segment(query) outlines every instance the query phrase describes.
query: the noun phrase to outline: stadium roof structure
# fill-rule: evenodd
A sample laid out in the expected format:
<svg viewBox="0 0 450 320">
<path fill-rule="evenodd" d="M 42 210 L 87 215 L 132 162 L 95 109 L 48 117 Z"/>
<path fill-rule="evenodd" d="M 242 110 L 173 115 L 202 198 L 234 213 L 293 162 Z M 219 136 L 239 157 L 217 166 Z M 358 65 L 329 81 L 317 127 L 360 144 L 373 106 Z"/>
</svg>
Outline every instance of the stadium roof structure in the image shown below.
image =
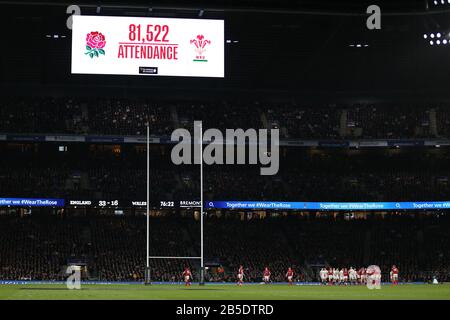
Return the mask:
<svg viewBox="0 0 450 320">
<path fill-rule="evenodd" d="M 319 1 L 315 0 L 210 0 L 206 1 L 178 0 L 159 0 L 150 2 L 142 0 L 134 0 L 128 1 L 118 0 L 96 1 L 89 0 L 77 2 L 69 1 L 41 1 L 19 0 L 17 1 L 0 1 L 3 4 L 19 4 L 49 6 L 58 5 L 65 6 L 76 4 L 82 7 L 123 8 L 135 9 L 144 8 L 179 10 L 185 9 L 190 10 L 200 9 L 212 11 L 229 12 L 267 12 L 302 13 L 333 14 L 358 14 L 368 6 L 374 4 L 381 6 L 388 12 L 393 13 L 421 13 L 430 11 L 431 0 L 380 0 L 375 3 L 369 0 L 323 0 Z"/>
<path fill-rule="evenodd" d="M 24 2 L 0 1 L 2 30 L 10 30 L 6 26 L 18 26 L 27 30 L 27 43 L 9 31 L 4 36 L 4 41 L 16 49 L 2 52 L 0 85 L 5 88 L 32 84 L 34 88 L 54 88 L 58 86 L 120 88 L 127 90 L 151 90 L 161 92 L 167 89 L 193 93 L 218 92 L 273 92 L 277 94 L 319 96 L 330 94 L 337 96 L 399 95 L 410 96 L 448 96 L 449 46 L 431 46 L 423 38 L 424 33 L 439 32 L 450 35 L 450 8 L 440 10 L 426 6 L 427 1 L 377 1 L 382 9 L 382 30 L 367 30 L 365 8 L 371 1 L 270 1 L 264 0 L 183 2 L 179 1 L 153 1 L 151 7 L 143 1 L 120 2 L 112 0 L 103 2 L 87 1 L 81 5 L 83 15 L 111 15 L 225 19 L 225 79 L 220 79 L 149 77 L 133 77 L 70 75 L 71 32 L 66 27 L 65 2 Z"/>
</svg>

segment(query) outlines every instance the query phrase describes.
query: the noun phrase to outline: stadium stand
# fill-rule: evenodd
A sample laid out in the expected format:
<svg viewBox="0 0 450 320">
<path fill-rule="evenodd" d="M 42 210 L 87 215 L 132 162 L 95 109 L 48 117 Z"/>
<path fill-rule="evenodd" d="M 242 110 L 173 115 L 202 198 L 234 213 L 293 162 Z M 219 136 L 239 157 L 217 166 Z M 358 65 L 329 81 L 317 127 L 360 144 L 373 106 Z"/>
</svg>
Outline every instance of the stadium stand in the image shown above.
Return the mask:
<svg viewBox="0 0 450 320">
<path fill-rule="evenodd" d="M 450 258 L 448 233 L 450 221 L 445 215 L 428 214 L 404 215 L 400 214 L 384 215 L 373 215 L 348 219 L 343 216 L 304 214 L 265 216 L 252 212 L 216 214 L 207 219 L 205 226 L 206 247 L 205 254 L 207 261 L 219 263 L 225 271 L 221 274 L 208 274 L 207 281 L 235 281 L 235 273 L 239 265 L 244 265 L 249 281 L 261 281 L 262 269 L 266 266 L 271 268 L 274 281 L 283 281 L 286 269 L 290 266 L 296 270 L 296 281 L 318 281 L 315 266 L 354 267 L 375 263 L 380 265 L 385 280 L 392 264 L 396 264 L 400 268 L 402 281 L 430 281 L 436 274 L 441 281 L 449 281 L 450 273 L 445 262 Z M 69 259 L 84 259 L 87 263 L 87 277 L 92 280 L 109 281 L 143 281 L 145 254 L 145 216 L 123 216 L 94 214 L 81 216 L 73 215 L 48 216 L 42 215 L 0 215 L 0 240 L 4 244 L 0 248 L 0 280 L 28 279 L 39 280 L 63 280 L 65 267 Z M 167 216 L 151 217 L 151 255 L 186 255 L 199 252 L 198 240 L 191 235 L 198 234 L 199 223 L 193 217 Z M 194 277 L 198 280 L 198 265 L 186 261 L 152 260 L 152 278 L 156 281 L 180 281 L 182 271 L 186 265 L 194 270 Z"/>
<path fill-rule="evenodd" d="M 443 149 L 400 150 L 396 149 L 370 150 L 334 150 L 299 151 L 286 148 L 281 150 L 280 169 L 279 174 L 268 177 L 259 175 L 259 167 L 246 165 L 237 166 L 205 165 L 204 188 L 206 199 L 239 200 L 316 201 L 426 201 L 446 199 L 449 193 L 448 152 Z M 0 191 L 3 197 L 37 197 L 142 200 L 146 200 L 146 183 L 145 154 L 140 147 L 128 146 L 70 145 L 67 152 L 58 152 L 58 145 L 22 145 L 3 143 L 0 149 L 11 156 L 0 158 Z M 195 166 L 184 165 L 176 166 L 170 162 L 170 146 L 161 145 L 152 149 L 150 174 L 152 200 L 199 200 L 199 169 Z M 405 167 L 405 159 L 413 159 Z"/>
<path fill-rule="evenodd" d="M 211 212 L 205 224 L 207 262 L 221 267 L 210 269 L 205 276 L 208 281 L 235 281 L 235 272 L 239 265 L 244 265 L 248 281 L 260 281 L 262 269 L 267 265 L 272 269 L 272 281 L 284 281 L 285 270 L 290 266 L 296 270 L 296 281 L 317 281 L 318 266 L 355 267 L 375 263 L 381 266 L 385 280 L 391 264 L 399 265 L 403 281 L 429 281 L 436 275 L 442 282 L 450 279 L 448 243 L 449 219 L 438 212 L 429 215 L 423 212 L 414 217 L 405 214 L 377 215 L 327 214 L 306 213 L 228 212 Z M 0 103 L 0 134 L 55 134 L 143 136 L 149 120 L 152 136 L 168 136 L 174 128 L 183 127 L 192 132 L 194 120 L 204 120 L 204 128 L 279 128 L 283 139 L 383 139 L 448 137 L 448 113 L 443 106 L 420 106 L 411 111 L 408 105 L 313 105 L 296 103 L 225 101 L 217 103 L 194 101 L 155 102 L 149 99 L 59 98 L 1 98 Z M 333 150 L 316 148 L 301 150 L 285 147 L 281 149 L 280 172 L 272 177 L 262 177 L 255 166 L 205 166 L 205 199 L 236 200 L 323 201 L 399 201 L 444 200 L 450 192 L 446 149 L 383 148 L 374 151 L 341 149 Z M 145 222 L 141 212 L 134 210 L 116 216 L 112 210 L 58 210 L 54 213 L 9 209 L 0 211 L 0 279 L 64 280 L 65 265 L 73 258 L 87 263 L 86 279 L 105 281 L 143 281 L 145 261 Z M 58 143 L 19 142 L 6 140 L 0 143 L 0 149 L 5 156 L 0 158 L 0 194 L 4 197 L 48 197 L 78 199 L 111 199 L 146 200 L 145 148 L 136 144 L 64 143 L 68 149 L 60 152 Z M 199 232 L 198 218 L 191 210 L 152 212 L 151 253 L 155 255 L 198 256 L 199 240 L 196 236 Z M 195 166 L 173 166 L 170 161 L 170 145 L 152 145 L 150 157 L 151 200 L 199 200 L 199 171 Z M 196 280 L 199 276 L 198 264 L 191 260 L 169 261 L 151 260 L 152 279 L 160 281 L 179 281 L 183 269 L 190 266 Z M 214 114 L 211 108 L 222 111 Z"/>
<path fill-rule="evenodd" d="M 407 138 L 449 137 L 448 127 L 449 115 L 445 106 L 435 108 L 424 105 L 414 106 L 407 104 L 326 105 L 316 104 L 305 105 L 295 102 L 285 103 L 266 101 L 223 101 L 215 103 L 189 101 L 167 102 L 156 102 L 149 99 L 125 98 L 31 98 L 3 97 L 0 101 L 0 133 L 57 133 L 123 135 L 145 135 L 145 125 L 149 120 L 152 136 L 167 136 L 176 128 L 182 127 L 192 130 L 194 120 L 203 120 L 205 128 L 217 128 L 221 130 L 228 128 L 279 128 L 283 138 L 311 139 L 332 139 L 355 138 L 390 139 Z M 211 112 L 212 108 L 221 112 Z"/>
</svg>

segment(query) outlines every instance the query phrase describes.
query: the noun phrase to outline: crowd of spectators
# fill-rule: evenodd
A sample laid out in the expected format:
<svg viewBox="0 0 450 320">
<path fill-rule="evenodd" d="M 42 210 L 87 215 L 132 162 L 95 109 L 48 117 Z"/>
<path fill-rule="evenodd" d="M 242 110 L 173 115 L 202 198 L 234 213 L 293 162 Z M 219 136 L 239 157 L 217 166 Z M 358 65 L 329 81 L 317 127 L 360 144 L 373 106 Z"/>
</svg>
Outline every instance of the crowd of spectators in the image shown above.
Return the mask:
<svg viewBox="0 0 450 320">
<path fill-rule="evenodd" d="M 444 107 L 445 106 L 441 106 L 436 110 L 437 130 L 438 132 L 440 137 L 449 137 L 450 135 L 450 111 L 449 109 Z"/>
<path fill-rule="evenodd" d="M 443 171 L 440 175 L 424 173 L 420 174 L 391 172 L 382 174 L 357 173 L 352 175 L 340 174 L 331 175 L 326 173 L 299 173 L 293 170 L 288 174 L 274 178 L 259 175 L 255 172 L 251 173 L 243 170 L 214 170 L 205 175 L 204 186 L 205 199 L 217 200 L 324 201 L 426 201 L 447 199 L 450 192 L 449 175 Z M 56 170 L 52 168 L 15 170 L 0 169 L 0 191 L 3 197 L 23 197 L 81 199 L 137 200 L 141 201 L 146 199 L 146 171 L 142 169 L 115 170 L 110 168 L 92 169 L 88 171 L 86 184 L 81 183 L 79 175 L 67 170 Z M 164 171 L 152 169 L 150 173 L 151 187 L 151 198 L 158 201 L 181 200 L 198 200 L 200 191 L 198 179 L 195 174 L 178 176 L 169 170 Z"/>
<path fill-rule="evenodd" d="M 132 281 L 140 281 L 144 279 L 146 233 L 144 217 L 117 217 L 105 216 L 100 218 L 94 218 L 89 221 L 91 232 L 91 251 L 89 257 L 91 262 L 91 266 L 99 280 Z M 191 248 L 180 233 L 183 229 L 177 219 L 152 219 L 150 237 L 150 256 L 192 256 Z M 151 277 L 158 281 L 178 281 L 184 266 L 193 267 L 189 261 L 164 259 L 150 259 Z"/>
<path fill-rule="evenodd" d="M 114 168 L 92 168 L 85 174 L 75 170 L 56 169 L 51 167 L 46 168 L 15 169 L 7 168 L 0 168 L 0 194 L 4 197 L 54 198 L 79 199 L 137 200 L 141 201 L 146 199 L 146 171 L 142 169 L 115 170 Z M 151 199 L 164 200 L 169 200 L 173 198 L 173 189 L 177 185 L 173 172 L 151 169 L 149 173 L 150 179 L 154 184 L 151 191 Z"/>
<path fill-rule="evenodd" d="M 384 280 L 388 281 L 389 268 L 394 264 L 400 268 L 400 281 L 431 281 L 434 275 L 441 281 L 450 281 L 449 258 L 449 237 L 450 219 L 443 214 L 385 215 L 376 214 L 352 219 L 344 218 L 343 214 L 335 216 L 331 214 L 314 215 L 262 216 L 256 213 L 231 213 L 207 216 L 205 222 L 205 263 L 219 265 L 219 273 L 206 272 L 206 279 L 210 281 L 232 282 L 236 281 L 236 271 L 240 265 L 244 266 L 246 281 L 260 282 L 263 268 L 269 267 L 272 273 L 272 281 L 284 281 L 287 268 L 292 267 L 296 273 L 295 281 L 318 281 L 318 275 L 311 271 L 317 266 L 348 267 L 359 267 L 375 264 L 380 266 Z M 143 281 L 145 269 L 146 231 L 145 216 L 91 214 L 82 216 L 52 216 L 30 214 L 21 217 L 10 215 L 0 215 L 0 280 L 61 280 L 66 278 L 65 269 L 68 261 L 76 259 L 86 261 L 87 277 L 92 280 L 109 281 Z M 199 254 L 199 223 L 193 217 L 171 216 L 151 217 L 150 256 L 195 256 Z M 193 260 L 150 259 L 152 281 L 182 281 L 181 274 L 185 267 L 191 268 L 195 280 L 199 280 L 199 264 Z"/>
<path fill-rule="evenodd" d="M 430 130 L 430 120 L 429 109 L 420 106 L 402 105 L 389 106 L 384 105 L 380 106 L 370 105 L 357 105 L 348 107 L 347 112 L 347 127 L 354 130 L 348 130 L 356 134 L 355 128 L 361 128 L 361 132 L 358 135 L 364 138 L 383 139 L 416 138 L 423 137 L 433 137 L 432 132 Z"/>
<path fill-rule="evenodd" d="M 25 195 L 28 197 L 48 197 L 48 195 L 52 195 L 54 197 L 64 197 L 69 195 L 70 191 L 65 189 L 65 184 L 66 180 L 69 176 L 69 171 L 64 169 L 48 168 L 40 168 L 36 167 L 13 170 L 7 167 L 0 167 L 0 194 L 5 197 L 22 197 Z"/>
<path fill-rule="evenodd" d="M 316 139 L 449 137 L 450 113 L 443 106 L 436 109 L 427 107 L 356 105 L 340 106 L 335 105 L 319 106 L 293 103 L 243 102 L 199 102 L 157 103 L 148 99 L 89 99 L 43 98 L 35 99 L 1 98 L 0 103 L 0 133 L 35 133 L 115 135 L 144 135 L 147 121 L 152 135 L 170 135 L 173 129 L 183 127 L 193 131 L 193 120 L 203 120 L 204 128 L 280 128 L 282 138 Z M 207 279 L 218 281 L 234 281 L 235 271 L 241 263 L 245 266 L 247 280 L 259 281 L 262 269 L 267 265 L 271 268 L 274 281 L 282 281 L 289 265 L 297 271 L 297 280 L 309 280 L 308 265 L 321 264 L 336 267 L 359 267 L 369 263 L 379 264 L 385 274 L 393 263 L 398 265 L 404 281 L 429 280 L 433 274 L 450 281 L 449 256 L 449 220 L 438 214 L 430 218 L 416 219 L 390 217 L 383 220 L 351 220 L 287 218 L 279 219 L 233 219 L 211 218 L 206 221 L 205 253 L 211 263 L 219 263 L 225 271 L 217 274 L 207 273 Z M 373 154 L 361 159 L 350 156 L 351 151 L 337 155 L 314 151 L 317 155 L 300 155 L 286 148 L 281 151 L 280 172 L 274 176 L 260 176 L 258 166 L 204 166 L 204 195 L 206 200 L 349 201 L 419 201 L 446 200 L 450 190 L 446 151 L 439 148 L 440 156 L 420 151 L 421 156 L 403 155 L 392 152 L 382 156 Z M 143 281 L 145 257 L 145 224 L 142 216 L 100 216 L 79 217 L 31 216 L 20 217 L 0 215 L 0 279 L 65 280 L 64 266 L 70 258 L 81 258 L 87 260 L 90 277 L 100 280 Z M 145 152 L 128 152 L 124 146 L 94 147 L 88 152 L 55 156 L 49 149 L 30 144 L 16 154 L 2 144 L 3 156 L 0 160 L 0 196 L 5 197 L 41 197 L 46 198 L 146 200 L 146 185 Z M 151 200 L 199 200 L 200 188 L 198 166 L 173 166 L 169 160 L 170 146 L 155 146 L 150 159 Z M 198 223 L 192 219 L 152 218 L 151 255 L 198 256 Z M 184 267 L 191 267 L 198 279 L 198 264 L 192 260 L 176 260 L 152 259 L 151 264 L 152 279 L 164 281 L 178 281 Z"/>
<path fill-rule="evenodd" d="M 246 169 L 226 168 L 210 169 L 206 170 L 204 192 L 209 199 L 232 200 L 248 200 L 309 201 L 428 201 L 448 198 L 450 191 L 449 181 L 450 177 L 447 172 L 436 173 L 432 172 L 401 172 L 389 171 L 382 173 L 375 173 L 359 172 L 349 173 L 307 172 L 298 170 L 294 167 L 287 169 L 281 174 L 275 177 L 261 176 L 257 172 Z"/>
<path fill-rule="evenodd" d="M 449 266 L 450 248 L 447 244 L 450 242 L 450 233 L 448 228 L 444 227 L 448 218 L 441 216 L 438 219 L 428 218 L 422 229 L 423 235 L 423 240 L 419 237 L 421 249 L 423 247 L 423 257 L 424 262 L 421 267 L 429 273 L 437 269 L 436 275 L 445 281 L 450 281 L 450 268 Z"/>
<path fill-rule="evenodd" d="M 158 104 L 146 99 L 81 99 L 77 100 L 69 98 L 48 98 L 1 98 L 0 103 L 0 129 L 2 133 L 55 133 L 117 135 L 146 135 L 146 122 L 149 122 L 152 135 L 166 135 L 171 133 L 174 127 L 170 114 L 170 108 L 166 103 Z"/>
<path fill-rule="evenodd" d="M 270 106 L 266 106 L 264 110 L 267 118 L 269 128 L 276 128 L 282 130 L 282 136 L 289 138 L 294 138 L 307 139 L 311 138 L 320 139 L 337 139 L 341 136 L 339 134 L 340 116 L 342 111 L 332 106 L 323 106 L 317 105 L 301 106 L 294 104 L 285 104 Z"/>
<path fill-rule="evenodd" d="M 28 217 L 20 217 L 5 215 L 0 217 L 0 276 L 2 280 L 61 280 L 66 279 L 65 271 L 62 267 L 67 264 L 67 260 L 73 257 L 82 257 L 87 249 L 81 240 L 80 236 L 82 227 L 76 219 L 65 220 L 57 219 L 53 217 L 45 217 L 36 219 Z"/>
<path fill-rule="evenodd" d="M 435 149 L 430 151 L 412 152 L 354 152 L 324 151 L 312 153 L 308 151 L 297 152 L 287 151 L 281 153 L 279 173 L 272 176 L 260 175 L 260 165 L 218 165 L 204 166 L 203 186 L 205 200 L 244 200 L 293 201 L 431 201 L 447 200 L 450 190 L 450 180 L 448 160 L 449 153 L 443 149 Z M 0 159 L 0 192 L 3 197 L 34 197 L 101 200 L 127 200 L 142 201 L 146 200 L 147 176 L 145 160 L 145 153 L 125 150 L 117 156 L 111 151 L 93 151 L 89 149 L 61 156 L 59 152 L 35 151 L 24 154 L 20 151 L 16 153 L 8 149 L 2 149 L 8 156 Z M 168 147 L 156 150 L 151 154 L 149 175 L 151 187 L 150 196 L 153 202 L 187 200 L 199 200 L 200 188 L 200 173 L 197 165 L 173 165 L 168 157 L 171 151 Z"/>
<path fill-rule="evenodd" d="M 151 134 L 156 135 L 169 135 L 173 129 L 173 125 L 170 114 L 170 106 L 163 104 L 155 104 L 148 100 L 126 99 L 98 99 L 95 104 L 88 105 L 89 123 L 89 133 L 97 134 L 120 135 L 146 135 L 146 123 L 149 122 Z"/>
<path fill-rule="evenodd" d="M 27 98 L 0 98 L 0 133 L 56 133 L 116 135 L 146 135 L 146 122 L 150 123 L 150 134 L 158 136 L 169 136 L 174 129 L 182 127 L 193 131 L 193 120 L 202 120 L 205 128 L 231 129 L 240 128 L 276 128 L 281 129 L 281 138 L 314 139 L 333 139 L 356 138 L 387 139 L 412 138 L 449 137 L 448 125 L 450 117 L 449 109 L 444 106 L 413 105 L 405 103 L 392 104 L 348 104 L 340 105 L 332 104 L 260 101 L 220 101 L 216 102 L 196 101 L 154 101 L 148 98 L 55 98 L 51 97 Z M 436 124 L 433 130 L 433 120 Z"/>
<path fill-rule="evenodd" d="M 65 133 L 69 132 L 76 133 L 80 132 L 86 119 L 84 120 L 81 103 L 71 98 L 20 98 L 14 97 L 6 98 L 2 97 L 0 100 L 0 128 L 1 132 L 16 133 Z"/>
<path fill-rule="evenodd" d="M 225 135 L 225 129 L 234 129 L 239 128 L 246 129 L 251 128 L 255 129 L 264 128 L 261 118 L 261 110 L 258 103 L 247 103 L 239 102 L 231 103 L 223 101 L 217 103 L 178 103 L 176 109 L 180 126 L 193 132 L 194 121 L 202 121 L 203 129 L 213 128 L 220 129 Z"/>
<path fill-rule="evenodd" d="M 290 243 L 283 233 L 283 226 L 278 221 L 262 220 L 257 218 L 253 220 L 244 222 L 231 219 L 210 218 L 205 225 L 205 256 L 214 258 L 221 264 L 227 267 L 228 273 L 224 274 L 222 281 L 235 281 L 236 273 L 240 265 L 244 265 L 245 271 L 246 281 L 257 282 L 261 280 L 262 271 L 265 266 L 270 267 L 273 281 L 286 281 L 284 276 L 289 266 L 298 271 L 298 279 L 304 279 L 304 275 L 299 271 L 302 263 L 295 251 L 291 248 Z M 191 228 L 191 234 L 198 234 L 198 228 Z M 233 230 L 233 236 L 230 237 L 229 230 Z"/>
<path fill-rule="evenodd" d="M 146 171 L 142 169 L 128 169 L 97 168 L 88 170 L 89 184 L 89 189 L 85 190 L 94 198 L 133 200 L 142 200 L 146 199 L 147 186 Z M 152 184 L 151 191 L 151 198 L 163 200 L 172 198 L 173 189 L 176 185 L 175 175 L 170 170 L 161 170 L 151 169 L 149 172 L 149 177 Z"/>
</svg>

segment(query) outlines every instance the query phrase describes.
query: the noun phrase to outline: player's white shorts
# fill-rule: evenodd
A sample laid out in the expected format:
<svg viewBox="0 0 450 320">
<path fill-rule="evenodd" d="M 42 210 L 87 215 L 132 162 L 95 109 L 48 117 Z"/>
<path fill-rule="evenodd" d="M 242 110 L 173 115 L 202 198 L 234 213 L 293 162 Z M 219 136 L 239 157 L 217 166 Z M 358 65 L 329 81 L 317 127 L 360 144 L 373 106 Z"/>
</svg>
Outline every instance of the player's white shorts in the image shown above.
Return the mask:
<svg viewBox="0 0 450 320">
<path fill-rule="evenodd" d="M 348 276 L 344 276 L 343 278 L 344 282 L 347 282 L 348 280 Z"/>
<path fill-rule="evenodd" d="M 350 275 L 350 280 L 353 281 L 357 279 L 356 275 Z"/>
<path fill-rule="evenodd" d="M 189 276 L 185 276 L 184 278 L 185 282 L 189 282 L 190 277 Z"/>
<path fill-rule="evenodd" d="M 398 280 L 398 274 L 393 274 L 392 276 L 392 280 Z"/>
<path fill-rule="evenodd" d="M 268 282 L 270 277 L 268 276 L 264 276 L 263 278 L 265 282 Z"/>
<path fill-rule="evenodd" d="M 333 276 L 331 275 L 329 275 L 328 278 L 329 281 L 332 281 L 333 280 Z"/>
<path fill-rule="evenodd" d="M 243 279 L 243 274 L 238 274 L 237 276 L 238 280 L 242 281 Z"/>
<path fill-rule="evenodd" d="M 286 277 L 288 278 L 288 281 L 292 281 L 292 278 L 294 277 L 291 276 Z"/>
<path fill-rule="evenodd" d="M 321 276 L 321 281 L 326 281 L 328 277 L 326 276 Z"/>
</svg>

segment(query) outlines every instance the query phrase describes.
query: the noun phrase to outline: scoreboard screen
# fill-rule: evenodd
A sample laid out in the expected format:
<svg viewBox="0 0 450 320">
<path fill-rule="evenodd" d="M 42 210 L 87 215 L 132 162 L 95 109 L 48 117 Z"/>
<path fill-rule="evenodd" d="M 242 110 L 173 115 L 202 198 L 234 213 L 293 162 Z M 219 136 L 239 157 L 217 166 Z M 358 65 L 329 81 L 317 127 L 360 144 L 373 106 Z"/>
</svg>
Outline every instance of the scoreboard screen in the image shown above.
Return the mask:
<svg viewBox="0 0 450 320">
<path fill-rule="evenodd" d="M 128 17 L 92 16 L 74 15 L 72 27 L 72 50 L 71 73 L 76 74 L 104 74 L 127 75 L 209 77 L 224 77 L 224 20 L 162 18 Z"/>
</svg>

